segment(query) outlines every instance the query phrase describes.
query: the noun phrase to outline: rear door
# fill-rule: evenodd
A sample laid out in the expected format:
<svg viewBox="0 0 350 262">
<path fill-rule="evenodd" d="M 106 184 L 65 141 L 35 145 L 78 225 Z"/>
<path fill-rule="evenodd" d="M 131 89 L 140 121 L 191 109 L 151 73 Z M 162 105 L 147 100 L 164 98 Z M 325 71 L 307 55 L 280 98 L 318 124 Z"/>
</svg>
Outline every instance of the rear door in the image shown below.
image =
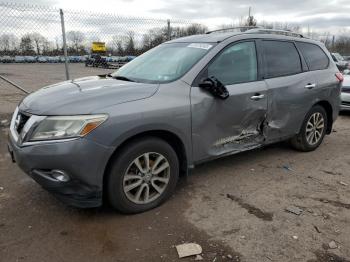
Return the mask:
<svg viewBox="0 0 350 262">
<path fill-rule="evenodd" d="M 267 121 L 268 125 L 267 132 L 267 141 L 272 142 L 279 141 L 298 133 L 307 111 L 312 103 L 314 95 L 315 80 L 313 76 L 309 74 L 306 64 L 293 41 L 273 40 L 261 40 L 259 43 L 259 49 L 263 55 L 263 65 L 265 82 L 267 86 L 269 99 L 268 108 L 268 116 Z"/>
<path fill-rule="evenodd" d="M 266 84 L 259 75 L 258 68 L 259 61 L 256 50 L 256 45 L 254 40 L 250 40 L 231 44 L 224 48 L 207 66 L 197 78 L 191 89 L 192 134 L 193 146 L 195 161 L 197 161 L 222 155 L 241 151 L 260 146 L 264 142 L 263 125 L 267 111 L 267 93 Z M 213 76 L 223 83 L 229 92 L 229 97 L 224 100 L 215 97 L 198 86 L 200 80 Z"/>
<path fill-rule="evenodd" d="M 328 52 L 325 48 L 313 43 L 301 42 L 295 42 L 298 48 L 302 54 L 308 66 L 310 76 L 315 80 L 314 82 L 315 86 L 312 92 L 315 92 L 315 96 L 313 98 L 313 104 L 321 100 L 329 102 L 332 107 L 333 119 L 328 120 L 335 120 L 335 118 L 338 114 L 340 100 L 339 97 L 340 93 L 339 82 L 335 75 L 338 71 L 338 69 L 331 60 L 329 54 L 327 55 Z"/>
</svg>

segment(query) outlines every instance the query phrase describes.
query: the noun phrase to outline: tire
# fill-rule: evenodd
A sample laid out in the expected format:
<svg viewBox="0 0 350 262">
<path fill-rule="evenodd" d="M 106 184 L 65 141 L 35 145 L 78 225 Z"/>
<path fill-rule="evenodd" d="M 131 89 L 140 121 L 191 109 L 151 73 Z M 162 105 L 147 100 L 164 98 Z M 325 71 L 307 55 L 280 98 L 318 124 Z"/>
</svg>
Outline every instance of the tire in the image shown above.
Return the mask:
<svg viewBox="0 0 350 262">
<path fill-rule="evenodd" d="M 177 155 L 173 148 L 166 142 L 161 139 L 153 137 L 147 137 L 142 139 L 133 141 L 122 148 L 113 161 L 108 176 L 106 188 L 109 202 L 112 207 L 121 212 L 130 214 L 143 212 L 154 208 L 158 206 L 168 199 L 173 193 L 175 189 L 179 175 L 179 163 Z M 151 171 L 147 172 L 141 172 L 140 166 L 144 170 L 146 170 L 147 157 L 150 169 L 154 168 L 155 172 L 160 171 L 163 167 L 167 167 L 163 171 L 156 175 Z M 128 190 L 138 183 L 143 183 L 133 189 Z M 159 179 L 168 180 L 167 182 L 160 182 Z M 158 159 L 161 159 L 158 164 L 156 164 Z M 136 160 L 139 165 L 135 165 Z M 160 194 L 159 189 L 163 189 Z M 141 192 L 138 196 L 139 189 Z M 147 191 L 149 196 L 147 199 Z"/>
<path fill-rule="evenodd" d="M 307 114 L 302 125 L 300 132 L 295 137 L 291 139 L 291 144 L 293 148 L 300 151 L 307 152 L 312 151 L 319 147 L 323 140 L 326 133 L 328 120 L 327 118 L 327 114 L 324 108 L 319 105 L 315 105 L 317 106 L 312 107 L 310 111 Z M 315 116 L 314 120 L 318 118 L 315 117 L 318 116 L 323 119 L 323 130 L 317 129 L 319 135 L 315 134 L 316 131 L 309 131 L 311 129 L 312 117 Z M 315 141 L 311 142 L 312 134 L 309 137 L 310 133 L 314 132 L 314 135 Z M 316 124 L 320 127 L 322 125 Z"/>
</svg>

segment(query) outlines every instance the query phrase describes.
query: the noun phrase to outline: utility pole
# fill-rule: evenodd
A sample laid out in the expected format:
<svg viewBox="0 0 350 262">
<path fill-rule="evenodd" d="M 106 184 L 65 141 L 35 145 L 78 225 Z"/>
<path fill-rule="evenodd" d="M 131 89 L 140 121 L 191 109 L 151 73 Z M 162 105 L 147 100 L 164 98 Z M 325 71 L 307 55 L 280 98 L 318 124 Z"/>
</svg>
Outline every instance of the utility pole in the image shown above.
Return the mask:
<svg viewBox="0 0 350 262">
<path fill-rule="evenodd" d="M 63 47 L 65 62 L 65 67 L 66 79 L 68 80 L 70 79 L 69 75 L 68 60 L 67 48 L 66 37 L 65 29 L 64 16 L 63 11 L 64 10 L 60 9 L 61 27 L 62 31 Z"/>
<path fill-rule="evenodd" d="M 167 22 L 167 40 L 170 41 L 171 39 L 171 32 L 170 19 L 168 19 Z"/>
</svg>

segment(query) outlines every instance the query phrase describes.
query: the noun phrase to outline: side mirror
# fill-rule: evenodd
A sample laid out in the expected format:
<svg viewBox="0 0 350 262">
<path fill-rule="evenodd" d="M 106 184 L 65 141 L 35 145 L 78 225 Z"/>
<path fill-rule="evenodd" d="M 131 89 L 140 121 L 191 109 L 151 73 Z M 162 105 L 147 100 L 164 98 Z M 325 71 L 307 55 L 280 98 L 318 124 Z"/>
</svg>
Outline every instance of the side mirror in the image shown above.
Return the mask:
<svg viewBox="0 0 350 262">
<path fill-rule="evenodd" d="M 216 78 L 213 76 L 210 77 L 205 79 L 201 82 L 199 83 L 199 87 L 202 88 L 210 93 L 215 97 L 217 97 L 224 100 L 225 98 L 226 100 L 229 96 L 229 92 L 225 86 Z"/>
</svg>

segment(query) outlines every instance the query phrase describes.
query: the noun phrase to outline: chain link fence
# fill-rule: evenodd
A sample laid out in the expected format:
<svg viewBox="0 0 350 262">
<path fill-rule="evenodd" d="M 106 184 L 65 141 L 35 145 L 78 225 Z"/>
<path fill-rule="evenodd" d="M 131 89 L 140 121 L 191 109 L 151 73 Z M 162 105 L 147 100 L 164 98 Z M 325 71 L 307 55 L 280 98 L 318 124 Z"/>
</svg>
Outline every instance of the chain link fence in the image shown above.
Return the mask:
<svg viewBox="0 0 350 262">
<path fill-rule="evenodd" d="M 8 102 L 12 105 L 14 101 L 19 101 L 25 90 L 34 91 L 40 87 L 66 79 L 91 75 L 101 74 L 108 68 L 117 68 L 146 51 L 170 39 L 205 32 L 208 28 L 187 20 L 175 20 L 128 17 L 110 13 L 98 13 L 60 9 L 56 8 L 14 3 L 0 3 L 0 112 L 4 111 L 3 106 Z M 97 54 L 92 48 L 94 42 L 103 43 L 105 49 Z M 97 57 L 101 63 L 89 63 Z"/>
<path fill-rule="evenodd" d="M 86 12 L 15 3 L 0 3 L 0 115 L 11 112 L 26 93 L 34 91 L 43 86 L 64 80 L 79 77 L 108 73 L 148 50 L 170 39 L 204 32 L 207 30 L 204 26 L 184 20 L 149 19 L 149 18 L 128 17 L 115 14 Z M 92 50 L 93 42 L 103 43 L 104 49 L 98 53 Z"/>
<path fill-rule="evenodd" d="M 72 63 L 84 63 L 91 52 L 92 42 L 103 42 L 106 50 L 100 54 L 111 61 L 127 61 L 155 46 L 163 42 L 173 38 L 204 32 L 206 28 L 198 24 L 194 24 L 189 21 L 179 20 L 151 19 L 147 18 L 127 17 L 114 14 L 84 12 L 23 4 L 9 3 L 0 3 L 0 63 L 62 63 L 66 61 Z"/>
</svg>

